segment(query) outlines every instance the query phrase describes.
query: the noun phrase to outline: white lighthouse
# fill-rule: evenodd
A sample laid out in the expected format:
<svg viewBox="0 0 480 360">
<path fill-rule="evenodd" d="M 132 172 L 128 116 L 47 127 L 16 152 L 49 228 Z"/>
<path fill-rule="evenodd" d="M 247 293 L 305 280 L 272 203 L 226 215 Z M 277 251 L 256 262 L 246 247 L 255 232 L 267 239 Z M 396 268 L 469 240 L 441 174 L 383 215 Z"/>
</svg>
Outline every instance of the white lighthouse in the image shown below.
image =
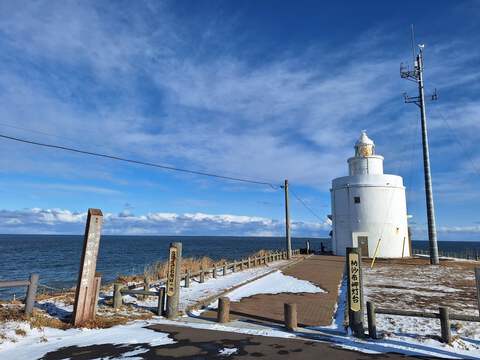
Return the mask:
<svg viewBox="0 0 480 360">
<path fill-rule="evenodd" d="M 410 256 L 410 243 L 408 237 L 408 231 L 405 190 L 402 177 L 383 173 L 383 157 L 375 154 L 375 144 L 363 130 L 355 146 L 355 156 L 348 159 L 349 171 L 349 176 L 337 178 L 332 181 L 331 197 L 332 209 L 332 249 L 335 255 L 345 255 L 346 247 L 361 247 L 363 256 L 390 258 Z"/>
</svg>

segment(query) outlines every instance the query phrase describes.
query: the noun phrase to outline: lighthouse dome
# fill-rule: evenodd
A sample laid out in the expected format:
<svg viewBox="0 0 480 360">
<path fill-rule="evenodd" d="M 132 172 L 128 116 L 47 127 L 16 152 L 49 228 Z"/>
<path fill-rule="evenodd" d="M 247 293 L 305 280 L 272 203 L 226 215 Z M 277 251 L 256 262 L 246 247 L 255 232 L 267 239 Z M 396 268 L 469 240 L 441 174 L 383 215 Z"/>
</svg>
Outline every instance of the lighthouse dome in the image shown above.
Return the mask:
<svg viewBox="0 0 480 360">
<path fill-rule="evenodd" d="M 355 156 L 360 157 L 364 157 L 371 156 L 375 154 L 375 145 L 373 141 L 368 136 L 366 132 L 366 130 L 362 130 L 361 134 L 359 138 L 355 144 Z"/>
</svg>

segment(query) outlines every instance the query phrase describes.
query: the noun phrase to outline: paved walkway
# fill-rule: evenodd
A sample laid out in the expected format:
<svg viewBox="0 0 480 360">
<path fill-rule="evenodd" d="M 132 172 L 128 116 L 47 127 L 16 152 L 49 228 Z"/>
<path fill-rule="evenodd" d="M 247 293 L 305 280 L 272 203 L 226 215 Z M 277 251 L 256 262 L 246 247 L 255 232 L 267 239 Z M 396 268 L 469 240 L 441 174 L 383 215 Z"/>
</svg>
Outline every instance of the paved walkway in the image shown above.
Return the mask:
<svg viewBox="0 0 480 360">
<path fill-rule="evenodd" d="M 147 343 L 141 344 L 108 344 L 85 346 L 70 346 L 46 354 L 41 360 L 59 360 L 66 359 L 77 360 L 127 358 L 164 360 L 169 359 L 195 360 L 206 359 L 273 359 L 296 360 L 323 359 L 327 360 L 380 359 L 414 359 L 412 357 L 396 354 L 373 354 L 361 353 L 337 348 L 328 343 L 308 340 L 277 338 L 212 330 L 196 329 L 179 326 L 161 324 L 150 326 L 150 329 L 164 333 L 169 333 L 169 337 L 176 342 L 171 344 L 152 346 Z"/>
<path fill-rule="evenodd" d="M 331 324 L 334 313 L 338 295 L 338 291 L 344 268 L 344 258 L 337 256 L 315 255 L 294 265 L 283 271 L 285 275 L 290 275 L 303 280 L 307 280 L 327 291 L 326 293 L 318 293 L 314 294 L 306 293 L 288 293 L 255 295 L 251 297 L 242 299 L 240 302 L 231 302 L 231 308 L 232 318 L 246 317 L 268 322 L 283 323 L 284 319 L 284 303 L 297 303 L 298 324 L 301 326 L 325 326 Z M 216 313 L 207 312 L 201 315 L 208 318 L 216 317 Z"/>
</svg>

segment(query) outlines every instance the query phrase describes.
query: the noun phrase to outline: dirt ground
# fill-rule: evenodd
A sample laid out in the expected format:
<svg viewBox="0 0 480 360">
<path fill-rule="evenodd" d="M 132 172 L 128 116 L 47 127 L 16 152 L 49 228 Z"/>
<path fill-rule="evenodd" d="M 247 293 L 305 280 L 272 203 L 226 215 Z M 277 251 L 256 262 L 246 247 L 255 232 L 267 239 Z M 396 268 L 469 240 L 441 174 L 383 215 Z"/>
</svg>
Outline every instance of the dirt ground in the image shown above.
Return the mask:
<svg viewBox="0 0 480 360">
<path fill-rule="evenodd" d="M 446 259 L 442 260 L 439 266 L 430 266 L 428 258 L 408 258 L 410 259 L 376 260 L 373 269 L 370 269 L 371 262 L 365 259 L 363 263 L 365 296 L 367 300 L 373 301 L 378 307 L 401 309 L 438 311 L 439 306 L 446 306 L 456 313 L 478 315 L 478 306 L 476 292 L 474 269 L 480 266 L 480 262 L 473 261 L 451 260 Z"/>
</svg>

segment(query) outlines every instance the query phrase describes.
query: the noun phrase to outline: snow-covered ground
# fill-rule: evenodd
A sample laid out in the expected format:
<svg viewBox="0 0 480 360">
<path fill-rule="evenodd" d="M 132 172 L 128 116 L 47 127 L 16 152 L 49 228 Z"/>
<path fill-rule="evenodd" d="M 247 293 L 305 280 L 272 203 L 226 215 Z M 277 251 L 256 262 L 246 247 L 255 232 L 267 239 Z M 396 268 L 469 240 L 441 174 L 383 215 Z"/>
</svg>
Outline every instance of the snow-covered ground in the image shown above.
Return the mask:
<svg viewBox="0 0 480 360">
<path fill-rule="evenodd" d="M 148 351 L 148 349 L 142 349 L 141 344 L 147 343 L 152 346 L 156 346 L 173 343 L 174 341 L 168 337 L 168 334 L 157 332 L 144 328 L 151 323 L 147 321 L 136 321 L 127 325 L 121 325 L 106 329 L 74 329 L 62 330 L 50 328 L 38 329 L 31 329 L 27 323 L 10 322 L 3 325 L 3 329 L 7 335 L 12 339 L 16 339 L 15 342 L 9 341 L 3 342 L 0 346 L 0 358 L 4 360 L 32 360 L 40 358 L 47 353 L 64 347 L 73 346 L 84 346 L 106 344 L 132 345 L 139 344 L 135 349 L 135 355 Z M 15 334 L 16 329 L 21 329 L 26 332 L 26 336 L 19 336 Z M 131 351 L 123 354 L 123 356 L 130 356 L 134 355 Z"/>
<path fill-rule="evenodd" d="M 184 316 L 178 321 L 172 322 L 155 315 L 151 320 L 137 320 L 125 325 L 120 325 L 105 329 L 73 329 L 63 330 L 51 328 L 31 328 L 27 322 L 12 321 L 0 324 L 0 359 L 5 360 L 37 359 L 49 352 L 57 349 L 74 345 L 81 346 L 104 344 L 139 344 L 132 353 L 122 354 L 132 356 L 147 351 L 147 349 L 142 348 L 141 343 L 147 343 L 153 346 L 172 343 L 171 339 L 165 334 L 146 329 L 146 326 L 160 323 L 181 324 L 193 327 L 240 332 L 256 335 L 290 337 L 294 335 L 271 329 L 234 328 L 217 324 L 200 324 L 194 320 L 189 322 L 189 316 Z M 286 265 L 288 261 L 280 261 L 261 267 L 253 268 L 213 278 L 209 278 L 203 283 L 192 281 L 190 288 L 181 288 L 181 307 L 185 308 L 201 300 L 223 292 L 227 290 L 273 271 L 273 279 L 284 278 L 288 280 L 293 289 L 301 290 L 307 287 L 306 282 L 285 276 L 276 269 Z M 70 314 L 73 309 L 72 305 L 66 303 L 60 298 L 40 301 L 36 306 L 52 316 L 61 319 Z M 129 302 L 135 306 L 115 312 L 111 307 L 100 306 L 99 311 L 102 315 L 115 314 L 125 315 L 143 308 L 156 307 L 156 298 L 142 300 L 129 296 L 124 296 L 125 302 Z M 249 288 L 248 293 L 252 295 L 271 291 L 268 286 Z M 222 355 L 228 356 L 228 348 Z M 278 287 L 273 291 L 279 291 Z"/>
<path fill-rule="evenodd" d="M 339 297 L 336 314 L 330 326 L 324 327 L 310 327 L 317 333 L 306 335 L 315 339 L 329 341 L 342 348 L 369 353 L 379 353 L 396 352 L 409 355 L 458 359 L 480 359 L 480 342 L 478 338 L 479 323 L 469 323 L 468 329 L 475 331 L 467 336 L 457 337 L 451 345 L 444 344 L 437 338 L 430 335 L 435 334 L 440 334 L 439 320 L 397 316 L 393 316 L 377 314 L 377 330 L 383 337 L 377 340 L 367 339 L 358 339 L 347 333 L 344 327 L 344 315 L 346 306 L 347 282 L 343 281 L 339 293 Z M 368 285 L 365 285 L 366 293 L 368 292 Z M 367 320 L 365 316 L 365 326 L 367 326 Z M 452 329 L 452 334 L 456 333 Z"/>
<path fill-rule="evenodd" d="M 4 338 L 0 346 L 0 359 L 35 359 L 50 351 L 72 345 L 82 346 L 109 343 L 131 345 L 122 356 L 133 356 L 148 350 L 141 344 L 159 345 L 173 343 L 168 335 L 150 330 L 146 326 L 156 324 L 173 324 L 202 329 L 226 331 L 273 337 L 284 337 L 325 341 L 339 347 L 369 353 L 396 352 L 416 356 L 473 359 L 480 359 L 480 324 L 452 321 L 454 341 L 451 345 L 441 343 L 438 338 L 440 331 L 438 320 L 384 315 L 377 314 L 377 330 L 383 337 L 377 340 L 355 338 L 344 330 L 344 318 L 346 295 L 346 285 L 344 281 L 339 289 L 339 298 L 336 314 L 330 326 L 304 328 L 292 333 L 276 325 L 258 324 L 237 320 L 227 324 L 219 324 L 196 317 L 184 316 L 174 322 L 157 316 L 147 321 L 134 321 L 129 324 L 101 330 L 70 329 L 65 331 L 47 328 L 42 330 L 30 329 L 26 323 L 12 322 L 4 324 L 0 331 Z M 410 309 L 415 299 L 422 299 L 422 305 L 430 296 L 434 304 L 442 299 L 439 294 L 450 303 L 458 300 L 454 313 L 475 313 L 469 296 L 460 296 L 471 280 L 468 268 L 461 267 L 465 272 L 461 274 L 451 269 L 412 266 L 407 270 L 395 267 L 383 269 L 380 265 L 371 271 L 365 270 L 365 299 L 374 299 L 378 306 Z M 277 263 L 274 267 L 255 268 L 208 280 L 204 283 L 193 282 L 188 289 L 182 288 L 181 303 L 184 308 L 199 300 L 211 297 L 241 283 L 246 284 L 226 294 L 233 302 L 257 294 L 274 294 L 284 292 L 318 292 L 323 290 L 308 282 L 284 275 L 281 271 L 274 271 L 281 265 Z M 56 312 L 59 317 L 71 311 L 71 306 L 45 301 L 39 306 L 52 313 Z M 147 306 L 156 307 L 156 299 L 138 301 L 135 297 L 125 297 L 129 301 L 135 303 L 133 308 L 121 310 L 127 312 Z M 226 358 L 234 353 L 234 349 L 228 348 L 218 354 Z M 254 281 L 249 281 L 273 270 L 273 272 Z"/>
<path fill-rule="evenodd" d="M 364 278 L 365 300 L 373 301 L 378 307 L 394 309 L 402 309 L 437 312 L 439 306 L 446 306 L 450 308 L 452 313 L 478 315 L 478 310 L 476 301 L 473 268 L 476 264 L 463 261 L 453 261 L 443 262 L 441 266 L 431 266 L 426 263 L 413 260 L 406 260 L 404 264 L 400 263 L 388 263 L 378 264 L 371 270 L 368 265 L 364 267 Z M 432 355 L 446 357 L 461 354 L 461 358 L 480 358 L 480 322 L 451 321 L 451 328 L 453 339 L 452 345 L 447 345 L 440 342 L 440 323 L 439 319 L 433 319 L 377 314 L 377 331 L 385 336 L 375 344 L 386 343 L 390 346 L 400 346 L 406 349 L 409 345 L 416 351 L 431 351 Z"/>
</svg>

